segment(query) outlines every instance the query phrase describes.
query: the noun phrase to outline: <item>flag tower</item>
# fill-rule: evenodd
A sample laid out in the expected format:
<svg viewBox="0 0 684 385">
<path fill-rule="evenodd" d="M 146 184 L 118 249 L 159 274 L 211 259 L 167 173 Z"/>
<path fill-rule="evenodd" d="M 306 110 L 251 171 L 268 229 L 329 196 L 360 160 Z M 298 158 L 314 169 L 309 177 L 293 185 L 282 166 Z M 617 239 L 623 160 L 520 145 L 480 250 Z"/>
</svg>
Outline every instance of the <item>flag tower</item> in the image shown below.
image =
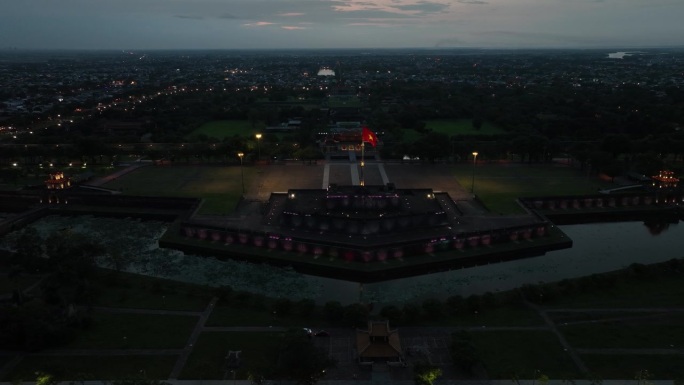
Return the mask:
<svg viewBox="0 0 684 385">
<path fill-rule="evenodd" d="M 366 142 L 370 143 L 375 148 L 378 141 L 377 136 L 369 129 L 365 125 L 362 128 L 362 136 L 361 149 L 362 153 L 361 162 L 361 172 L 360 185 L 363 186 L 365 185 L 364 175 L 365 161 L 365 144 Z"/>
</svg>

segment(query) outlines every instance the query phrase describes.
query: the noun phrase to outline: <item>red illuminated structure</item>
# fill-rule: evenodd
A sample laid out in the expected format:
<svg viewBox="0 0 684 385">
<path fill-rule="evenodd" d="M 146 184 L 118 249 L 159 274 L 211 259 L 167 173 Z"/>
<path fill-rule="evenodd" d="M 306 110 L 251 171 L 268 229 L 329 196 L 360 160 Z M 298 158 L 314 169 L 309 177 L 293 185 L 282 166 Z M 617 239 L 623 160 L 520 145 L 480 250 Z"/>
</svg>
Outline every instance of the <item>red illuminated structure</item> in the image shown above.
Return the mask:
<svg viewBox="0 0 684 385">
<path fill-rule="evenodd" d="M 677 188 L 679 180 L 679 178 L 675 177 L 672 171 L 665 170 L 661 170 L 658 175 L 652 177 L 652 186 L 657 189 L 666 189 Z"/>
</svg>

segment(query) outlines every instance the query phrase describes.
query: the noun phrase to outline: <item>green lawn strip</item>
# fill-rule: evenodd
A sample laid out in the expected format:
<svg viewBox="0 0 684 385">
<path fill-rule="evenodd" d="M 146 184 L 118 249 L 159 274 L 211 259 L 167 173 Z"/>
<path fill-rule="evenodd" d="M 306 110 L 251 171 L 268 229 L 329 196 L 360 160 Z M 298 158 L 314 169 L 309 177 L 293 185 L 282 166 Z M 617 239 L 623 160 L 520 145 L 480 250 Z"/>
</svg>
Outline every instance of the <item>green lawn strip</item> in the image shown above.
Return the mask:
<svg viewBox="0 0 684 385">
<path fill-rule="evenodd" d="M 47 356 L 33 355 L 25 357 L 2 381 L 11 381 L 19 380 L 28 381 L 35 381 L 37 371 L 53 375 L 56 379 L 71 380 L 106 380 L 139 379 L 144 378 L 166 380 L 169 376 L 177 359 L 176 355 L 152 356 L 99 356 L 95 355 L 81 356 Z"/>
<path fill-rule="evenodd" d="M 491 212 L 506 214 L 518 214 L 524 212 L 515 201 L 519 197 L 553 196 L 587 194 L 594 194 L 600 189 L 613 186 L 596 178 L 587 179 L 578 169 L 553 165 L 536 165 L 530 166 L 518 165 L 512 166 L 486 165 L 476 166 L 474 189 L 475 193 Z M 463 186 L 472 186 L 473 167 L 466 165 L 456 165 L 454 169 L 454 174 L 458 182 Z"/>
<path fill-rule="evenodd" d="M 455 120 L 430 120 L 426 121 L 426 128 L 436 132 L 443 133 L 449 135 L 499 135 L 507 133 L 499 127 L 489 122 L 484 121 L 479 130 L 474 127 L 471 119 L 457 119 Z"/>
<path fill-rule="evenodd" d="M 614 355 L 592 354 L 582 354 L 581 358 L 587 366 L 592 376 L 598 378 L 634 380 L 638 372 L 646 370 L 651 375 L 650 380 L 665 380 L 680 379 L 684 378 L 684 367 L 681 355 Z"/>
<path fill-rule="evenodd" d="M 179 349 L 184 347 L 199 318 L 198 316 L 163 315 L 141 314 L 123 314 L 94 311 L 90 327 L 78 333 L 74 341 L 67 345 L 65 349 Z"/>
<path fill-rule="evenodd" d="M 605 321 L 616 318 L 629 317 L 642 317 L 653 316 L 654 312 L 623 312 L 611 311 L 610 309 L 606 309 L 599 312 L 568 312 L 556 311 L 548 312 L 549 317 L 556 323 L 558 324 L 587 321 L 594 321 L 598 322 Z M 656 316 L 663 313 L 655 314 Z"/>
<path fill-rule="evenodd" d="M 0 279 L 0 295 L 5 294 L 11 294 L 15 289 L 24 290 L 39 281 L 41 278 L 40 276 L 30 275 L 26 275 L 22 274 L 14 278 L 6 278 Z M 0 271 L 0 276 L 7 277 L 7 271 Z"/>
<path fill-rule="evenodd" d="M 592 288 L 582 289 L 582 279 L 589 280 L 591 278 L 582 278 L 572 281 L 579 287 L 577 292 L 570 295 L 558 296 L 553 304 L 544 305 L 549 308 L 596 308 L 609 310 L 613 308 L 666 307 L 682 307 L 682 299 L 684 295 L 684 287 L 681 276 L 660 276 L 656 279 L 640 279 L 632 277 L 628 278 L 623 276 L 615 279 L 615 283 L 611 287 L 598 290 Z M 596 280 L 600 282 L 608 279 L 597 275 Z"/>
<path fill-rule="evenodd" d="M 261 310 L 221 306 L 220 303 L 213 310 L 205 326 L 264 326 L 290 327 L 312 327 L 310 318 L 303 318 L 295 316 L 274 315 L 272 311 L 266 309 Z"/>
<path fill-rule="evenodd" d="M 241 174 L 241 166 L 190 166 L 182 165 L 167 167 L 143 167 L 105 184 L 103 187 L 118 190 L 128 195 L 190 197 L 204 198 L 205 200 L 200 210 L 201 214 L 224 214 L 233 212 L 242 193 Z M 244 167 L 242 171 L 244 172 L 245 186 L 250 183 L 256 171 L 251 167 Z"/>
<path fill-rule="evenodd" d="M 228 137 L 238 136 L 247 137 L 252 136 L 256 133 L 264 130 L 265 126 L 262 122 L 257 122 L 254 126 L 247 120 L 219 120 L 215 121 L 210 121 L 205 123 L 186 136 L 186 138 L 191 139 L 203 134 L 211 138 L 222 140 Z"/>
<path fill-rule="evenodd" d="M 565 336 L 568 342 L 575 348 L 649 348 L 660 349 L 681 348 L 684 344 L 684 315 L 678 314 L 670 314 L 662 317 L 601 322 L 587 324 L 567 325 L 558 325 L 559 329 Z"/>
<path fill-rule="evenodd" d="M 465 310 L 463 313 L 450 317 L 426 320 L 421 322 L 421 326 L 452 326 L 475 327 L 485 326 L 490 327 L 513 326 L 545 326 L 544 322 L 537 312 L 527 307 L 517 306 L 503 306 L 490 309 L 484 309 L 476 313 Z"/>
<path fill-rule="evenodd" d="M 553 379 L 570 378 L 578 378 L 579 374 L 568 354 L 564 351 L 557 338 L 552 332 L 540 331 L 480 331 L 470 333 L 479 356 L 486 369 L 490 379 L 510 379 L 516 376 L 520 378 L 538 378 L 539 374 L 544 374 Z"/>
<path fill-rule="evenodd" d="M 200 312 L 205 309 L 211 298 L 211 293 L 207 289 L 200 286 L 158 278 L 135 274 L 102 270 L 94 281 L 95 289 L 97 293 L 93 306 L 124 308 L 167 310 L 196 311 Z"/>
<path fill-rule="evenodd" d="M 1 367 L 15 358 L 15 356 L 10 354 L 0 354 L 0 367 Z"/>
<path fill-rule="evenodd" d="M 204 332 L 199 337 L 179 379 L 224 379 L 224 370 L 231 370 L 224 367 L 226 357 L 229 351 L 242 351 L 241 355 L 242 365 L 236 370 L 235 379 L 242 380 L 247 378 L 249 368 L 254 365 L 274 366 L 277 359 L 277 354 L 281 333 L 261 332 Z"/>
</svg>

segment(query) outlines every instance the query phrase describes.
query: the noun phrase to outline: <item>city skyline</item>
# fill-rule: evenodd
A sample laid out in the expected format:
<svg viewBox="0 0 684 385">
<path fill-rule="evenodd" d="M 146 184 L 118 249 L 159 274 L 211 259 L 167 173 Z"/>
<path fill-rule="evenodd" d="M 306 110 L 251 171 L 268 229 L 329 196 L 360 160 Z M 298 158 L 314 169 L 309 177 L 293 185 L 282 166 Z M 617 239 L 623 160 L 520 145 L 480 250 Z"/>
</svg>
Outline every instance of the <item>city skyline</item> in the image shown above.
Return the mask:
<svg viewBox="0 0 684 385">
<path fill-rule="evenodd" d="M 523 0 L 235 0 L 226 1 L 206 0 L 123 0 L 115 2 L 76 0 L 59 1 L 29 0 L 5 4 L 0 19 L 0 48 L 39 49 L 260 49 L 384 48 L 580 48 L 684 46 L 684 25 L 679 20 L 679 15 L 684 14 L 684 3 L 671 0 L 640 1 L 636 0 L 553 0 L 549 1 Z"/>
</svg>

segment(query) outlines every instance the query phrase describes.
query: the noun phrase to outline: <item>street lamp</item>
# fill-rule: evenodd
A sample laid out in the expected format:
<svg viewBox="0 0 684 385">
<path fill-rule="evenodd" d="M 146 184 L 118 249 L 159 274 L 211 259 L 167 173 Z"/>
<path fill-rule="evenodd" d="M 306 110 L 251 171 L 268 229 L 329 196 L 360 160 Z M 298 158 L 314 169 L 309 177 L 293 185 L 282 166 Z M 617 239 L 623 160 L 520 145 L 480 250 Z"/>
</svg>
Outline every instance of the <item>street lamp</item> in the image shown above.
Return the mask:
<svg viewBox="0 0 684 385">
<path fill-rule="evenodd" d="M 478 152 L 474 152 L 472 153 L 473 157 L 473 164 L 472 177 L 471 188 L 471 192 L 474 196 L 474 191 L 475 173 L 476 160 L 477 158 Z"/>
<path fill-rule="evenodd" d="M 243 162 L 244 153 L 240 152 L 237 154 L 240 159 L 241 180 L 242 188 L 242 194 L 244 197 L 245 191 L 244 181 Z"/>
<path fill-rule="evenodd" d="M 260 139 L 262 138 L 262 134 L 261 133 L 257 133 L 255 136 L 257 140 L 258 156 L 257 160 L 260 160 Z"/>
</svg>

